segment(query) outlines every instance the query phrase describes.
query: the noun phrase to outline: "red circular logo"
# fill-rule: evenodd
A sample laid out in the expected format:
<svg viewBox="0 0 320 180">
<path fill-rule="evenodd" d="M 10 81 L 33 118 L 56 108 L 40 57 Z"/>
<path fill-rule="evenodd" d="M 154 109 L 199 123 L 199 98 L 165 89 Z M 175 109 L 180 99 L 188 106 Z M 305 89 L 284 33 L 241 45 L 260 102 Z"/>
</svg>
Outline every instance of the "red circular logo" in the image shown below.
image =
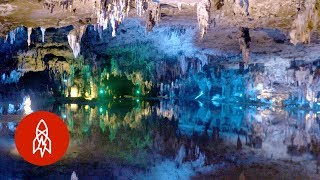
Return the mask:
<svg viewBox="0 0 320 180">
<path fill-rule="evenodd" d="M 31 163 L 35 165 L 42 166 L 49 165 L 54 163 L 61 159 L 65 153 L 68 147 L 69 143 L 69 133 L 67 127 L 61 118 L 54 114 L 49 112 L 42 111 L 38 111 L 30 114 L 22 119 L 17 128 L 15 134 L 15 143 L 18 151 L 22 158 Z"/>
</svg>

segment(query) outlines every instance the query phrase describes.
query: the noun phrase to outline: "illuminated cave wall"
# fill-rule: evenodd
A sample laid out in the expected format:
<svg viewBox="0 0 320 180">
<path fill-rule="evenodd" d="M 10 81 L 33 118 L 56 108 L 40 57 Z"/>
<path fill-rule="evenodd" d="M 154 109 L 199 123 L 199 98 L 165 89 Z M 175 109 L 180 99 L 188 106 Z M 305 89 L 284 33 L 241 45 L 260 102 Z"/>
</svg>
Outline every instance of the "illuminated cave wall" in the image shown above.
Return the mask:
<svg viewBox="0 0 320 180">
<path fill-rule="evenodd" d="M 242 61 L 241 54 L 225 53 L 221 50 L 213 50 L 197 47 L 195 41 L 197 30 L 189 26 L 183 25 L 168 26 L 160 25 L 147 34 L 144 27 L 140 25 L 138 20 L 127 18 L 118 28 L 117 37 L 112 37 L 112 27 L 99 31 L 93 26 L 76 27 L 69 26 L 57 29 L 51 28 L 33 28 L 29 39 L 27 27 L 20 27 L 9 33 L 6 39 L 1 39 L 1 53 L 3 54 L 2 83 L 18 83 L 18 79 L 31 72 L 41 72 L 46 73 L 53 85 L 45 89 L 69 97 L 83 97 L 89 99 L 101 96 L 118 97 L 128 95 L 158 96 L 170 98 L 199 99 L 205 99 L 219 101 L 251 101 L 281 105 L 294 103 L 316 105 L 319 97 L 319 60 L 307 57 L 303 60 L 279 57 L 274 54 L 266 55 L 253 54 L 251 58 L 256 60 L 246 66 Z M 73 45 L 68 38 L 71 32 L 79 32 L 75 39 L 80 46 L 80 50 L 75 57 Z M 120 81 L 130 89 L 124 92 L 118 91 L 125 88 L 115 85 L 113 89 L 107 84 L 112 83 L 110 79 L 114 82 Z M 268 33 L 278 33 L 269 30 Z M 274 40 L 278 44 L 283 42 Z M 257 30 L 253 33 L 261 33 Z M 30 38 L 30 46 L 27 45 Z"/>
</svg>

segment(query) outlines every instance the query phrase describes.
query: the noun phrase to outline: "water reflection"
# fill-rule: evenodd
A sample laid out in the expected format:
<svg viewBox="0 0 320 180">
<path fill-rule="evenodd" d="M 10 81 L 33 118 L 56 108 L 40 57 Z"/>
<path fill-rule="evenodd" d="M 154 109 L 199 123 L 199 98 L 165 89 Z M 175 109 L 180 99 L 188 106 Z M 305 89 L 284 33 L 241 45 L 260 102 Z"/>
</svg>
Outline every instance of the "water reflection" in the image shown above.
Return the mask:
<svg viewBox="0 0 320 180">
<path fill-rule="evenodd" d="M 104 166 L 113 167 L 123 163 L 130 170 L 134 169 L 143 174 L 145 170 L 165 173 L 161 167 L 176 167 L 174 173 L 179 173 L 183 171 L 190 171 L 190 175 L 196 175 L 195 171 L 203 172 L 204 168 L 211 171 L 214 165 L 224 166 L 226 163 L 232 166 L 245 161 L 264 163 L 271 160 L 278 164 L 284 160 L 289 160 L 288 165 L 293 162 L 297 163 L 301 161 L 310 164 L 309 168 L 300 163 L 300 167 L 309 171 L 315 173 L 317 160 L 320 153 L 320 122 L 318 113 L 311 111 L 252 106 L 237 104 L 213 104 L 209 102 L 202 102 L 201 104 L 197 101 L 190 102 L 178 101 L 146 101 L 134 99 L 126 100 L 108 101 L 103 104 L 72 104 L 54 105 L 47 108 L 58 114 L 66 123 L 71 135 L 71 142 L 67 153 L 61 162 L 57 163 L 52 167 L 61 166 L 66 169 L 61 173 L 67 176 L 71 176 L 72 172 L 76 171 L 79 178 L 91 176 L 81 170 L 85 167 L 90 169 L 95 176 L 102 177 L 113 177 L 115 168 L 106 173 L 100 173 Z M 2 115 L 0 126 L 0 142 L 1 156 L 5 155 L 12 160 L 24 164 L 15 152 L 13 137 L 18 120 L 9 122 L 5 120 L 6 115 Z M 30 170 L 31 176 L 39 176 L 60 177 L 58 170 L 48 171 L 48 168 L 41 168 L 37 174 Z M 11 177 L 25 177 L 25 169 L 31 165 L 27 165 L 22 169 L 15 170 L 16 174 Z M 74 166 L 82 163 L 89 164 L 86 166 Z M 3 163 L 0 167 L 0 172 L 4 172 Z"/>
</svg>

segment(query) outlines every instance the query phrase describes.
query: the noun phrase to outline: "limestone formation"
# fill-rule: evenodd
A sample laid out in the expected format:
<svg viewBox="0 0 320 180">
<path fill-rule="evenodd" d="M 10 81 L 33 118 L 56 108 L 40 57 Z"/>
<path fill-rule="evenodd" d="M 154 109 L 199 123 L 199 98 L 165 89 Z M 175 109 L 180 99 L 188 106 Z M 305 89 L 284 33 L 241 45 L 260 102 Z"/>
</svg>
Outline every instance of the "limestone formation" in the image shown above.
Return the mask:
<svg viewBox="0 0 320 180">
<path fill-rule="evenodd" d="M 200 31 L 200 35 L 202 39 L 204 35 L 207 31 L 209 27 L 210 23 L 210 14 L 211 2 L 208 0 L 201 0 L 201 1 L 197 3 L 197 14 L 198 24 Z"/>
<path fill-rule="evenodd" d="M 320 9 L 319 0 L 306 0 L 304 1 L 300 1 L 297 5 L 297 9 L 298 13 L 296 18 L 293 23 L 291 32 L 290 33 L 290 42 L 296 45 L 298 43 L 310 43 L 311 39 L 311 36 L 315 29 L 317 29 L 319 22 L 319 15 Z"/>
<path fill-rule="evenodd" d="M 77 58 L 80 53 L 80 43 L 83 35 L 86 30 L 86 26 L 80 26 L 82 27 L 77 27 L 71 31 L 70 32 L 68 35 L 68 41 L 71 48 L 73 52 L 75 58 Z"/>
</svg>

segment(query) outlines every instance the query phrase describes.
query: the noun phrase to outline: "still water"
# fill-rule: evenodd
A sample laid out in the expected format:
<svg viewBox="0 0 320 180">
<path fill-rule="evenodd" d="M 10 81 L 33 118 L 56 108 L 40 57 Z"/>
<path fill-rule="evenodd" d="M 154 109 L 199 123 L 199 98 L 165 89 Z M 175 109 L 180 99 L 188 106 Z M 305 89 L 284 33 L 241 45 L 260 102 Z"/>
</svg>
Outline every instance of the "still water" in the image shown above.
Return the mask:
<svg viewBox="0 0 320 180">
<path fill-rule="evenodd" d="M 281 108 L 256 106 L 245 104 L 224 104 L 196 101 L 121 99 L 101 103 L 59 104 L 54 104 L 32 107 L 33 111 L 46 110 L 58 114 L 65 122 L 69 130 L 71 138 L 67 152 L 61 161 L 46 167 L 36 167 L 22 160 L 15 147 L 14 140 L 15 129 L 23 115 L 19 113 L 11 114 L 4 114 L 0 116 L 0 179 L 16 178 L 21 179 L 35 178 L 56 179 L 69 179 L 74 171 L 80 179 L 112 179 L 116 177 L 121 179 L 174 179 L 197 178 L 228 178 L 237 179 L 242 177 L 251 178 L 273 178 L 277 177 L 290 178 L 301 178 L 305 176 L 319 180 L 318 167 L 320 160 L 320 125 L 319 114 L 313 111 L 291 108 L 285 109 Z"/>
</svg>

